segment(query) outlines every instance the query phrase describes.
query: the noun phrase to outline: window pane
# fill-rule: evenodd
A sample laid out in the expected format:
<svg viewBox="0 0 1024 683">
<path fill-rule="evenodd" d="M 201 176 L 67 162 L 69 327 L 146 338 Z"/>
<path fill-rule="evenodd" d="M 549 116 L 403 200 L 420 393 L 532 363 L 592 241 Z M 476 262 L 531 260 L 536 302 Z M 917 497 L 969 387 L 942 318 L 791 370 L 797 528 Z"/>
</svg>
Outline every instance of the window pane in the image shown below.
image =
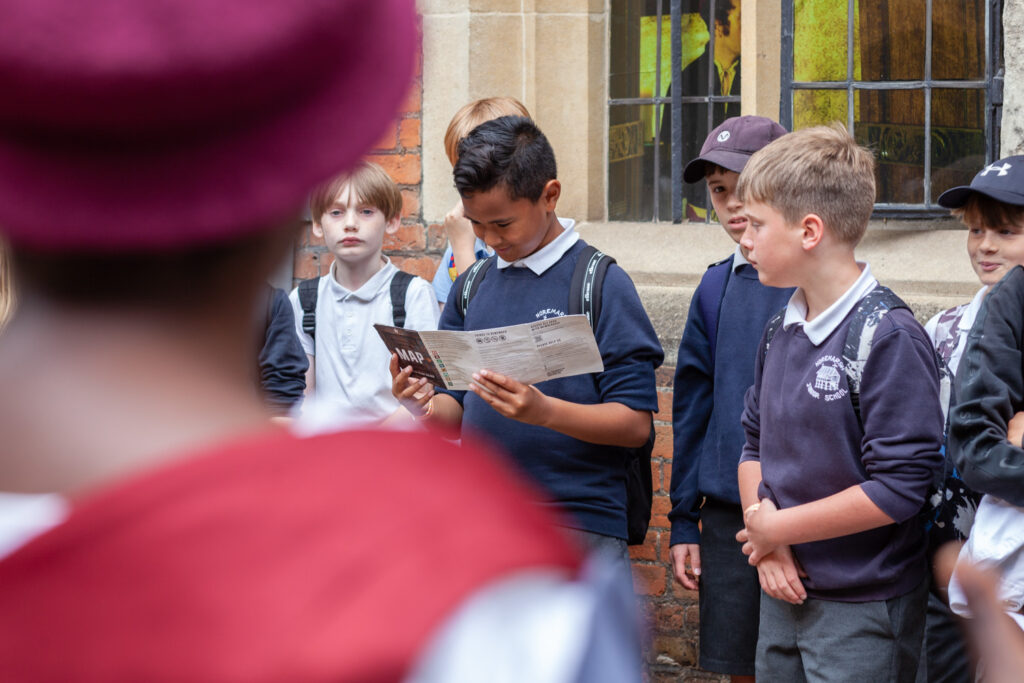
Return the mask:
<svg viewBox="0 0 1024 683">
<path fill-rule="evenodd" d="M 926 32 L 926 0 L 856 0 L 857 14 L 855 28 L 859 38 L 856 45 L 855 78 L 867 81 L 918 80 L 925 77 L 924 68 Z"/>
<path fill-rule="evenodd" d="M 698 156 L 709 131 L 708 124 L 709 105 L 705 103 L 693 103 L 682 105 L 681 168 Z M 659 184 L 659 220 L 671 220 L 671 158 L 669 154 L 671 134 L 670 106 L 666 105 L 663 110 L 664 121 L 662 126 L 660 138 L 661 142 Z M 683 220 L 703 222 L 708 219 L 707 214 L 708 203 L 706 193 L 705 184 L 701 182 L 690 184 L 683 182 L 681 189 L 683 201 Z M 713 106 L 712 128 L 722 122 L 725 118 L 739 114 L 739 104 L 718 103 Z"/>
<path fill-rule="evenodd" d="M 612 0 L 611 8 L 609 84 L 609 94 L 611 98 L 640 97 L 641 51 L 641 20 L 646 3 L 642 0 Z M 655 70 L 655 66 L 653 62 L 645 66 L 651 71 Z"/>
<path fill-rule="evenodd" d="M 648 221 L 653 218 L 654 146 L 653 128 L 649 128 L 645 123 L 654 118 L 655 105 L 636 105 L 632 106 L 612 106 L 609 110 L 608 211 L 610 220 Z"/>
<path fill-rule="evenodd" d="M 939 80 L 979 80 L 984 78 L 985 70 L 985 2 L 965 2 L 961 0 L 933 0 L 933 37 L 932 78 Z"/>
<path fill-rule="evenodd" d="M 877 166 L 876 170 L 877 202 L 921 204 L 924 200 L 924 91 L 870 91 L 862 90 L 855 93 L 855 137 L 859 143 L 872 149 L 875 153 Z"/>
<path fill-rule="evenodd" d="M 848 118 L 848 96 L 846 90 L 796 90 L 793 94 L 793 112 L 794 130 L 838 121 L 846 125 Z"/>
<path fill-rule="evenodd" d="M 848 3 L 831 0 L 795 0 L 794 5 L 794 81 L 845 81 L 847 77 L 848 46 L 847 29 Z"/>
<path fill-rule="evenodd" d="M 974 175 L 985 164 L 986 146 L 984 127 L 984 94 L 981 90 L 936 89 L 932 95 L 932 137 L 931 141 L 932 179 L 931 201 L 934 201 L 941 192 L 952 187 L 970 183 Z"/>
</svg>

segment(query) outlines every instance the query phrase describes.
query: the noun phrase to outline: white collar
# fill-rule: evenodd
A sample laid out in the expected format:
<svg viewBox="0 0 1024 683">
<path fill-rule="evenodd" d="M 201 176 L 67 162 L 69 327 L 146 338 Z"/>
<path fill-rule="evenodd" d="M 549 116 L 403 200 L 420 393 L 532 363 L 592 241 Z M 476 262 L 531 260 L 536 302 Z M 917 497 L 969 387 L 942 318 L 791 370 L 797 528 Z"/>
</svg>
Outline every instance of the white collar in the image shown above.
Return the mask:
<svg viewBox="0 0 1024 683">
<path fill-rule="evenodd" d="M 385 263 L 380 270 L 372 276 L 360 287 L 354 291 L 348 290 L 338 282 L 336 276 L 337 260 L 332 263 L 328 279 L 329 294 L 340 301 L 350 296 L 365 301 L 370 301 L 376 296 L 386 282 L 389 282 L 392 275 L 397 268 L 393 265 L 388 257 L 381 255 Z"/>
<path fill-rule="evenodd" d="M 735 273 L 742 265 L 750 265 L 748 260 L 744 256 L 741 248 L 739 244 L 737 244 L 734 253 L 734 257 L 732 267 L 732 272 Z"/>
<path fill-rule="evenodd" d="M 539 276 L 556 263 L 579 239 L 579 235 L 574 227 L 576 222 L 572 219 L 558 218 L 559 222 L 563 228 L 563 232 L 548 244 L 529 255 L 513 262 L 508 262 L 497 256 L 497 268 L 502 269 L 509 267 L 528 268 Z"/>
<path fill-rule="evenodd" d="M 862 298 L 868 294 L 878 283 L 871 273 L 869 264 L 857 261 L 862 270 L 861 274 L 851 287 L 831 305 L 811 322 L 806 321 L 807 305 L 803 290 L 799 288 L 795 291 L 787 305 L 783 325 L 785 330 L 794 325 L 801 325 L 806 335 L 813 345 L 818 346 L 837 328 Z"/>
</svg>

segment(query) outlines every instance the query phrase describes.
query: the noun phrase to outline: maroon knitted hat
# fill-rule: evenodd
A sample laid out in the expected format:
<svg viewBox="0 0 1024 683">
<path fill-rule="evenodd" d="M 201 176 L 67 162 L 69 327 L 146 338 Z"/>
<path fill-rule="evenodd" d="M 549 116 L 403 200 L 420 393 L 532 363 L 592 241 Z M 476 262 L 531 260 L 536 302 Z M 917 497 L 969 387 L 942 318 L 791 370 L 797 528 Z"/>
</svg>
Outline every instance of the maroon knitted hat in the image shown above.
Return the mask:
<svg viewBox="0 0 1024 683">
<path fill-rule="evenodd" d="M 124 250 L 191 246 L 237 237 L 268 227 L 298 210 L 312 185 L 353 165 L 390 123 L 408 87 L 418 49 L 414 0 L 0 0 L 0 233 L 12 243 L 40 249 Z"/>
</svg>

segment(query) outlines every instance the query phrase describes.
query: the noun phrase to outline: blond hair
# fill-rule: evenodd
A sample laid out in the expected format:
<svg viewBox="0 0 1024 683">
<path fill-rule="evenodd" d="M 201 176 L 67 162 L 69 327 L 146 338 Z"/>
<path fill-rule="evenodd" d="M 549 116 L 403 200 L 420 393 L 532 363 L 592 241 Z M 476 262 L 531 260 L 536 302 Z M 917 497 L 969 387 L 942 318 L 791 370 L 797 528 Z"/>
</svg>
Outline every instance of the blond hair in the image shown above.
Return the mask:
<svg viewBox="0 0 1024 683">
<path fill-rule="evenodd" d="M 4 328 L 7 322 L 10 318 L 14 308 L 15 300 L 13 288 L 13 280 L 11 272 L 11 262 L 6 248 L 0 243 L 0 331 Z"/>
<path fill-rule="evenodd" d="M 336 201 L 343 188 L 347 185 L 351 186 L 353 195 L 359 203 L 375 207 L 382 212 L 388 222 L 399 217 L 402 209 L 402 197 L 398 186 L 382 167 L 372 162 L 362 161 L 350 172 L 337 176 L 317 186 L 310 194 L 310 207 L 311 217 L 314 223 L 320 224 L 322 217 Z"/>
<path fill-rule="evenodd" d="M 465 105 L 459 109 L 451 119 L 444 137 L 445 151 L 453 167 L 458 159 L 458 144 L 464 138 L 475 128 L 485 122 L 505 116 L 519 116 L 531 118 L 527 108 L 516 98 L 502 96 L 480 99 Z"/>
<path fill-rule="evenodd" d="M 742 202 L 753 201 L 769 205 L 780 213 L 788 223 L 797 223 L 810 213 L 818 215 L 826 227 L 842 242 L 856 245 L 862 238 L 873 210 L 875 197 L 874 158 L 871 152 L 858 144 L 842 124 L 836 122 L 828 126 L 807 128 L 782 136 L 752 155 L 740 176 L 736 190 Z"/>
</svg>

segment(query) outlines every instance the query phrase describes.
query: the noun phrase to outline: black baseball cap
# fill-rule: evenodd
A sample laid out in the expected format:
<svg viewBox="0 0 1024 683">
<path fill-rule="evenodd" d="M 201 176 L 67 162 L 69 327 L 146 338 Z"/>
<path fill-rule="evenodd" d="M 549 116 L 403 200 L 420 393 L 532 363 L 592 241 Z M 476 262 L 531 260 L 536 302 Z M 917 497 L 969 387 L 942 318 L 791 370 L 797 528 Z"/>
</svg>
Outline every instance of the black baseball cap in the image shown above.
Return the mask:
<svg viewBox="0 0 1024 683">
<path fill-rule="evenodd" d="M 1003 203 L 1018 206 L 1024 206 L 1024 156 L 1018 155 L 999 160 L 987 165 L 975 175 L 970 185 L 954 187 L 942 193 L 937 200 L 938 205 L 951 209 L 960 208 L 967 203 L 973 193 L 981 194 Z"/>
<path fill-rule="evenodd" d="M 765 117 L 748 115 L 728 118 L 713 130 L 707 137 L 701 149 L 700 156 L 688 162 L 683 171 L 683 178 L 688 184 L 697 182 L 705 178 L 705 163 L 712 163 L 728 170 L 740 173 L 753 154 L 774 140 L 788 133 L 779 123 Z"/>
</svg>

